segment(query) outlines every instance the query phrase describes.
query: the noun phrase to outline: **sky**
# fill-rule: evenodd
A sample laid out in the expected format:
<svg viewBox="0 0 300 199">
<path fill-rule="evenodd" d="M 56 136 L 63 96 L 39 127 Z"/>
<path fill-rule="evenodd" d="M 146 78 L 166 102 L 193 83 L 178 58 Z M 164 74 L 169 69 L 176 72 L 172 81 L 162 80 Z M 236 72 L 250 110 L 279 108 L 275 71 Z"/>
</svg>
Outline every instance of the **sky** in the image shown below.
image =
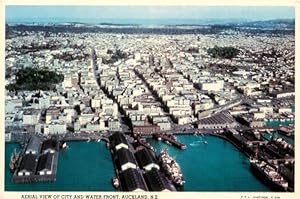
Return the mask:
<svg viewBox="0 0 300 199">
<path fill-rule="evenodd" d="M 295 11 L 293 7 L 282 7 L 276 6 L 272 7 L 270 6 L 266 7 L 226 6 L 28 6 L 20 5 L 18 6 L 6 6 L 6 21 L 16 21 L 24 19 L 36 20 L 45 19 L 52 20 L 63 19 L 71 21 L 74 21 L 82 19 L 237 19 L 260 20 L 266 20 L 282 18 L 286 19 L 295 17 Z"/>
</svg>

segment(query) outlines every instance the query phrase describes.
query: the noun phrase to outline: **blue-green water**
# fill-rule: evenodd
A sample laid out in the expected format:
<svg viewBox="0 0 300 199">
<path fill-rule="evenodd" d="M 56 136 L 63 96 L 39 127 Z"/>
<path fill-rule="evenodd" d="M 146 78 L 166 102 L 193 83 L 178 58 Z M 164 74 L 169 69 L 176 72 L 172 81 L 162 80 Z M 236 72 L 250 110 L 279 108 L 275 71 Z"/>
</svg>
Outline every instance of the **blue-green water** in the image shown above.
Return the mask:
<svg viewBox="0 0 300 199">
<path fill-rule="evenodd" d="M 272 121 L 268 120 L 265 122 L 266 126 L 270 126 L 273 127 L 282 125 L 283 126 L 287 126 L 291 124 L 292 125 L 294 125 L 295 121 L 294 123 L 294 120 L 286 121 Z"/>
<path fill-rule="evenodd" d="M 285 140 L 290 144 L 294 145 L 294 138 L 286 136 L 281 134 L 276 131 L 275 131 L 270 134 L 265 132 L 264 134 L 263 132 L 263 136 L 269 140 L 270 140 L 272 136 L 276 138 L 281 138 Z"/>
<path fill-rule="evenodd" d="M 270 139 L 272 135 L 273 136 L 277 138 L 282 138 L 288 142 L 289 143 L 293 145 L 294 145 L 294 137 L 290 137 L 279 133 L 276 131 L 271 134 L 265 133 L 264 132 L 264 137 L 267 137 L 265 138 Z M 268 120 L 265 122 L 266 126 L 276 127 L 281 125 L 284 126 L 293 125 L 293 126 L 295 125 L 295 121 L 294 120 L 286 121 L 272 121 Z"/>
<path fill-rule="evenodd" d="M 106 146 L 104 142 L 70 142 L 68 150 L 63 151 L 59 154 L 58 167 L 56 181 L 52 183 L 42 183 L 20 184 L 15 184 L 11 182 L 11 174 L 8 167 L 10 156 L 14 149 L 15 148 L 19 148 L 19 144 L 6 144 L 5 163 L 5 190 L 8 191 L 80 191 L 115 191 L 111 184 L 111 178 L 115 175 L 111 157 L 110 151 L 106 149 Z"/>
<path fill-rule="evenodd" d="M 155 147 L 158 153 L 164 147 L 169 148 L 169 153 L 179 162 L 186 180 L 184 191 L 271 191 L 253 176 L 249 169 L 249 163 L 247 158 L 233 146 L 229 143 L 219 138 L 208 136 L 178 136 L 178 139 L 189 146 L 184 150 L 180 150 L 164 143 L 149 139 L 149 142 Z M 114 191 L 111 182 L 111 178 L 115 175 L 110 153 L 106 148 L 104 143 L 90 142 L 75 142 L 69 143 L 70 149 L 60 153 L 58 167 L 57 182 L 51 183 L 15 184 L 11 183 L 11 175 L 6 165 L 5 178 L 5 190 L 12 191 L 33 191 L 39 191 L 43 190 L 52 191 Z M 11 152 L 19 145 L 13 144 L 6 144 L 5 164 L 8 165 Z M 206 140 L 209 144 L 204 144 L 202 140 Z"/>
<path fill-rule="evenodd" d="M 186 181 L 184 188 L 185 191 L 269 191 L 271 190 L 254 177 L 249 168 L 250 167 L 248 159 L 230 143 L 220 138 L 209 136 L 201 137 L 203 136 L 177 136 L 178 140 L 186 144 L 188 149 L 180 150 L 174 147 L 152 139 L 148 140 L 158 153 L 164 148 L 167 147 L 171 156 L 175 157 L 180 165 Z M 207 141 L 208 144 L 204 144 L 203 141 Z"/>
</svg>

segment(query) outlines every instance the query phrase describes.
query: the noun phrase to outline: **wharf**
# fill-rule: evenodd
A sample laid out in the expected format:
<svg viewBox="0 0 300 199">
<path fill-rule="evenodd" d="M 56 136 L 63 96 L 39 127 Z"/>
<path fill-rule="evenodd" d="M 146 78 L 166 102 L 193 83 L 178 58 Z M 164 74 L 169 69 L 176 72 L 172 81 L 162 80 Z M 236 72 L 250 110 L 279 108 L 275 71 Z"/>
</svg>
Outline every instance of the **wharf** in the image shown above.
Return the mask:
<svg viewBox="0 0 300 199">
<path fill-rule="evenodd" d="M 167 143 L 169 143 L 180 149 L 185 149 L 186 147 L 186 145 L 182 143 L 181 143 L 173 138 L 172 136 L 163 134 L 155 134 L 153 135 L 155 139 L 160 139 L 160 138 Z"/>
<path fill-rule="evenodd" d="M 13 169 L 14 173 L 12 177 L 12 183 L 22 183 L 45 182 L 50 182 L 56 180 L 57 167 L 59 152 L 59 140 L 56 138 L 51 138 L 47 139 L 41 138 L 37 136 L 32 136 L 22 149 L 16 167 Z"/>
<path fill-rule="evenodd" d="M 59 153 L 57 152 L 56 151 L 53 155 L 53 159 L 52 166 L 53 169 L 52 174 L 44 175 L 32 174 L 28 176 L 21 176 L 17 175 L 17 171 L 15 171 L 12 178 L 12 182 L 15 183 L 26 183 L 43 182 L 52 182 L 56 180 L 57 166 Z"/>
</svg>

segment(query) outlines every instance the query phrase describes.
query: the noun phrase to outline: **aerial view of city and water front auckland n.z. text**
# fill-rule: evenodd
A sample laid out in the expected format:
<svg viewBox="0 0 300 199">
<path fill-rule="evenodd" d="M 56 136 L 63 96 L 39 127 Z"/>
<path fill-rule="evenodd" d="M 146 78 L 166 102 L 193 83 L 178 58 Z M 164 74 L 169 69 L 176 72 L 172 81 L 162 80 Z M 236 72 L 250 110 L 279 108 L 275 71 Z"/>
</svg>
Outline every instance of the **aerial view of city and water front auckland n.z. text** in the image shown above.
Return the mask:
<svg viewBox="0 0 300 199">
<path fill-rule="evenodd" d="M 130 191 L 211 192 L 294 192 L 295 152 L 295 8 L 284 6 L 269 7 L 263 6 L 100 6 L 6 5 L 5 10 L 5 150 L 4 191 L 94 191 L 125 192 Z"/>
</svg>

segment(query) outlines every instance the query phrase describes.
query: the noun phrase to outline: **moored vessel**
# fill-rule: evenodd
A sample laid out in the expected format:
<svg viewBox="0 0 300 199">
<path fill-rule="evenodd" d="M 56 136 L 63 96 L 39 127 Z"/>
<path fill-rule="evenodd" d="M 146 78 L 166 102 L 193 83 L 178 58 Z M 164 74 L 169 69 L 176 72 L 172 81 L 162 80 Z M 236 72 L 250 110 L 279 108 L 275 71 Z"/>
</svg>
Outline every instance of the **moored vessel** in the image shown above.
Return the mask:
<svg viewBox="0 0 300 199">
<path fill-rule="evenodd" d="M 264 161 L 260 161 L 256 159 L 250 159 L 250 168 L 254 175 L 261 179 L 262 181 L 272 189 L 275 191 L 287 191 L 288 187 L 288 183 L 276 170 L 276 168 L 274 168 Z"/>
<path fill-rule="evenodd" d="M 174 184 L 179 186 L 183 186 L 185 182 L 184 179 L 181 169 L 179 165 L 174 158 L 171 157 L 168 153 L 167 149 L 163 149 L 165 150 L 162 150 L 159 156 L 159 161 L 161 162 L 162 168 L 165 172 L 166 174 L 169 178 Z"/>
</svg>

